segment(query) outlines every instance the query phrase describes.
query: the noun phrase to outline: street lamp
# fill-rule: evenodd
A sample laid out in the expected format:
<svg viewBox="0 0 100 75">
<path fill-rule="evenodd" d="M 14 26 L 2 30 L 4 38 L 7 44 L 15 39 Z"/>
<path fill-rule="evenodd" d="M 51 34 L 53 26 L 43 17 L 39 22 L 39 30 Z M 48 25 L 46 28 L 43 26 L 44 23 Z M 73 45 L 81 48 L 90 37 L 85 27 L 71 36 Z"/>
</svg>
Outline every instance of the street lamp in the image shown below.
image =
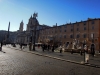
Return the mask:
<svg viewBox="0 0 100 75">
<path fill-rule="evenodd" d="M 85 48 L 84 50 L 84 63 L 85 61 Z M 84 48 L 86 44 L 86 40 L 84 40 Z"/>
<path fill-rule="evenodd" d="M 33 51 L 35 51 L 35 46 L 36 34 L 37 26 L 38 22 L 36 16 L 37 18 L 37 13 L 35 13 L 33 14 L 34 22 L 34 30 L 32 32 L 34 31 L 34 36 L 32 36 L 33 41 L 32 39 L 33 43 L 32 42 L 33 45 Z M 33 40 L 33 38 L 34 38 L 34 39 Z"/>
<path fill-rule="evenodd" d="M 35 51 L 35 45 L 36 33 L 36 26 L 35 24 L 34 30 L 34 34 L 33 38 L 34 36 L 33 43 L 33 51 Z"/>
<path fill-rule="evenodd" d="M 36 34 L 36 26 L 34 24 L 34 29 L 31 30 L 31 41 L 33 48 L 32 50 L 35 51 L 35 40 L 36 36 L 35 38 Z M 33 34 L 34 32 L 34 36 Z"/>
<path fill-rule="evenodd" d="M 91 34 L 92 42 L 93 44 L 94 42 L 94 34 Z"/>
</svg>

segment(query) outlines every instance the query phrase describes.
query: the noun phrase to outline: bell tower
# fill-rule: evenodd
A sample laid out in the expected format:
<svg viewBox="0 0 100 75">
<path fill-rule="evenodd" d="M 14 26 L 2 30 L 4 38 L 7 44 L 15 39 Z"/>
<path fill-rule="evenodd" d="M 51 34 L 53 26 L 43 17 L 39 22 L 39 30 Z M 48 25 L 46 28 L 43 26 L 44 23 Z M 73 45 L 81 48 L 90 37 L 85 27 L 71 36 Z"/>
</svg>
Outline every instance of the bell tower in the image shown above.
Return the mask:
<svg viewBox="0 0 100 75">
<path fill-rule="evenodd" d="M 20 24 L 19 31 L 22 32 L 23 30 L 23 26 L 24 24 L 22 19 L 22 22 Z"/>
</svg>

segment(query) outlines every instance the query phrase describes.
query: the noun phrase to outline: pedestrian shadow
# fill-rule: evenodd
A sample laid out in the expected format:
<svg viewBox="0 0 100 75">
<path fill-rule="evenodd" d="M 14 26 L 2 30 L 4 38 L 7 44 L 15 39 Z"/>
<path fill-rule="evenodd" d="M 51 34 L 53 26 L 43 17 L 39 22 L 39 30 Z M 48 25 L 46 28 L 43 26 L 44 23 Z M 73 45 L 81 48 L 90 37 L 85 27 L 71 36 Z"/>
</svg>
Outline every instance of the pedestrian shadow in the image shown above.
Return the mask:
<svg viewBox="0 0 100 75">
<path fill-rule="evenodd" d="M 2 51 L 0 52 L 7 53 L 3 51 Z"/>
<path fill-rule="evenodd" d="M 61 54 L 60 54 L 59 56 L 65 56 Z"/>
</svg>

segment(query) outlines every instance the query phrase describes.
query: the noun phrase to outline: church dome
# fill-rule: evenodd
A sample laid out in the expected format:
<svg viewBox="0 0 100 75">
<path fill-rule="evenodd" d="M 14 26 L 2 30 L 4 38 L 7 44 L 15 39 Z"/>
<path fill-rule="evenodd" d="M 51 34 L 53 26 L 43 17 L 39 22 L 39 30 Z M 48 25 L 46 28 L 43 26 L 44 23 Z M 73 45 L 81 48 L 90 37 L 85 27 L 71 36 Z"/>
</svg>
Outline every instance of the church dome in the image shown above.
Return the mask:
<svg viewBox="0 0 100 75">
<path fill-rule="evenodd" d="M 37 24 L 38 26 L 39 24 L 39 23 L 36 17 L 35 19 L 34 16 L 32 19 L 33 23 Z"/>
</svg>

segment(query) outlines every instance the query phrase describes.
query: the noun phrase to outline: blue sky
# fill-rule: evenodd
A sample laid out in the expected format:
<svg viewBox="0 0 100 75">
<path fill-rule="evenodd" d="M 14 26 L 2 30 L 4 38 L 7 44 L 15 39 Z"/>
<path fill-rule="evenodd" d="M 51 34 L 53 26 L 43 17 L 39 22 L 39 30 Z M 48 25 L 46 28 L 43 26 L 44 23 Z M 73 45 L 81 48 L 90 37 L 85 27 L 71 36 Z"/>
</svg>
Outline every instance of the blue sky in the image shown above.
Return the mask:
<svg viewBox="0 0 100 75">
<path fill-rule="evenodd" d="M 100 0 L 0 0 L 0 30 L 7 30 L 8 28 L 9 21 L 10 21 L 11 27 L 10 26 L 10 31 L 15 31 L 19 29 L 20 22 L 23 20 L 24 24 L 24 30 L 26 30 L 26 24 L 28 23 L 28 19 L 29 19 L 32 14 L 33 16 L 34 11 L 37 12 L 38 12 L 38 19 L 40 24 L 45 24 L 51 26 L 55 25 L 57 23 L 59 25 L 60 25 L 71 22 L 73 23 L 77 21 L 80 22 L 82 20 L 87 20 L 88 16 L 90 18 L 100 18 Z"/>
</svg>

